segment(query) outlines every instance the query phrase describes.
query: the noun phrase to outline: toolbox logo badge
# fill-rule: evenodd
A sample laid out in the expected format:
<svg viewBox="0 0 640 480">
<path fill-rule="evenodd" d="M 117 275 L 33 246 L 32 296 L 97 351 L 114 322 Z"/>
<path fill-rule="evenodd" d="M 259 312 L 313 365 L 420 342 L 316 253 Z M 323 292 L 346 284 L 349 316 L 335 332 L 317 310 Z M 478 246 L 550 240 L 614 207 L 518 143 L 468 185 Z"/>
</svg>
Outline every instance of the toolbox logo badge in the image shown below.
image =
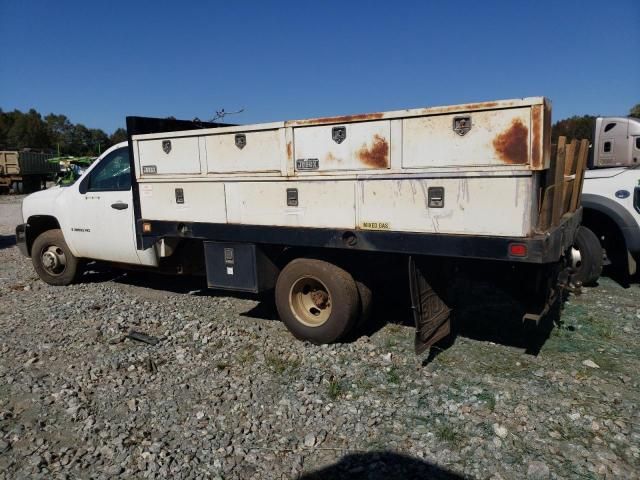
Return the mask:
<svg viewBox="0 0 640 480">
<path fill-rule="evenodd" d="M 346 127 L 342 126 L 338 126 L 340 127 L 333 127 L 332 130 L 332 138 L 336 143 L 341 144 L 346 138 Z"/>
<path fill-rule="evenodd" d="M 470 116 L 458 116 L 453 119 L 453 128 L 454 132 L 461 136 L 463 136 L 471 130 L 472 124 Z"/>
<path fill-rule="evenodd" d="M 239 149 L 243 149 L 246 145 L 246 135 L 244 134 L 236 134 L 235 137 L 235 144 Z"/>
<path fill-rule="evenodd" d="M 164 140 L 162 141 L 162 145 L 163 151 L 167 154 L 169 154 L 172 148 L 171 141 L 169 140 Z"/>
</svg>

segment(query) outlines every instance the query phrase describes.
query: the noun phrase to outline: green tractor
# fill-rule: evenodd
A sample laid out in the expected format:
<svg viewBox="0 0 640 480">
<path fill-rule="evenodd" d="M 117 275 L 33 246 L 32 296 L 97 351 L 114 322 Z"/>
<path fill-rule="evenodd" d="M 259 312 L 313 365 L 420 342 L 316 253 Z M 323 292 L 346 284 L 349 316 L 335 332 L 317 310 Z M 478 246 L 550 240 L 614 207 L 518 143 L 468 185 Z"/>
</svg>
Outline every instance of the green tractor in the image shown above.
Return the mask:
<svg viewBox="0 0 640 480">
<path fill-rule="evenodd" d="M 59 164 L 60 166 L 60 172 L 56 180 L 56 184 L 62 186 L 68 186 L 73 184 L 91 164 L 95 161 L 97 157 L 83 156 L 85 157 L 60 156 L 48 160 L 49 162 Z"/>
</svg>

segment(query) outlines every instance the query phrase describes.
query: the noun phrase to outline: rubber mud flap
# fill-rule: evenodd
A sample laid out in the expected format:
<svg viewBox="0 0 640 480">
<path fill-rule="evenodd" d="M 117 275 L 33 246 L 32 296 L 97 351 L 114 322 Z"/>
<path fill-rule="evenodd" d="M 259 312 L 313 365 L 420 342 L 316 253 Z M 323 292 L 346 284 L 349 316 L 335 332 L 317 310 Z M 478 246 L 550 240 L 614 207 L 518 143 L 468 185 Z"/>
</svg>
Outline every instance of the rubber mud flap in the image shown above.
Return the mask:
<svg viewBox="0 0 640 480">
<path fill-rule="evenodd" d="M 416 326 L 415 341 L 415 351 L 417 356 L 422 353 L 433 344 L 449 335 L 450 331 L 450 316 L 451 310 L 438 295 L 427 280 L 427 267 L 421 264 L 420 260 L 416 261 L 413 257 L 409 257 L 409 280 L 413 314 Z"/>
</svg>

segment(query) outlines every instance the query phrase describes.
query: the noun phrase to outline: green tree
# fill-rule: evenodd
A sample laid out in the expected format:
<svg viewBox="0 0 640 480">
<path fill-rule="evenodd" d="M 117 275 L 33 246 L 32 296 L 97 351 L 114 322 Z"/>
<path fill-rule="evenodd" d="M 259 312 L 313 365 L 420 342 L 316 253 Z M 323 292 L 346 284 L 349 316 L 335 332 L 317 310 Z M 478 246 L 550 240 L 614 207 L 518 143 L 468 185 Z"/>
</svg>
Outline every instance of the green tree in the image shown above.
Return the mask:
<svg viewBox="0 0 640 480">
<path fill-rule="evenodd" d="M 65 115 L 57 115 L 52 113 L 44 117 L 52 144 L 52 148 L 63 153 L 68 152 L 72 139 L 73 125 Z"/>
<path fill-rule="evenodd" d="M 84 124 L 74 124 L 71 135 L 71 142 L 69 146 L 69 154 L 77 156 L 80 155 L 80 156 L 89 154 L 91 150 L 91 132 Z"/>
<path fill-rule="evenodd" d="M 585 115 L 583 116 L 575 116 L 556 122 L 552 127 L 552 142 L 556 143 L 559 136 L 565 136 L 568 140 L 577 139 L 587 139 L 592 142 L 596 116 Z"/>
<path fill-rule="evenodd" d="M 3 111 L 0 107 L 0 149 L 19 149 L 28 148 L 54 152 L 58 151 L 63 155 L 97 155 L 105 150 L 115 143 L 126 140 L 126 130 L 118 129 L 110 136 L 100 129 L 90 129 L 82 124 L 73 124 L 66 115 L 50 113 L 43 118 L 34 108 L 25 113 L 18 110 L 9 112 Z"/>
<path fill-rule="evenodd" d="M 99 155 L 107 148 L 111 145 L 109 137 L 103 130 L 99 129 L 90 129 L 90 141 L 88 155 Z"/>
<path fill-rule="evenodd" d="M 6 148 L 6 144 L 7 142 L 6 137 L 8 129 L 6 115 L 0 107 L 0 149 L 4 149 Z"/>
<path fill-rule="evenodd" d="M 23 148 L 46 149 L 50 148 L 51 144 L 46 125 L 41 116 L 36 110 L 31 109 L 25 114 L 21 113 L 16 117 L 7 134 L 7 143 L 21 149 Z"/>
<path fill-rule="evenodd" d="M 9 136 L 9 132 L 18 117 L 19 116 L 23 115 L 21 111 L 15 110 L 12 112 L 2 112 L 0 116 L 2 120 L 0 127 L 0 137 L 2 140 L 2 145 L 4 149 L 16 148 L 10 143 Z"/>
<path fill-rule="evenodd" d="M 110 137 L 110 141 L 112 145 L 115 144 L 122 142 L 127 140 L 127 134 L 126 130 L 122 128 L 118 128 Z"/>
<path fill-rule="evenodd" d="M 640 103 L 638 104 L 637 104 L 630 109 L 629 114 L 629 115 L 627 116 L 640 118 Z"/>
</svg>

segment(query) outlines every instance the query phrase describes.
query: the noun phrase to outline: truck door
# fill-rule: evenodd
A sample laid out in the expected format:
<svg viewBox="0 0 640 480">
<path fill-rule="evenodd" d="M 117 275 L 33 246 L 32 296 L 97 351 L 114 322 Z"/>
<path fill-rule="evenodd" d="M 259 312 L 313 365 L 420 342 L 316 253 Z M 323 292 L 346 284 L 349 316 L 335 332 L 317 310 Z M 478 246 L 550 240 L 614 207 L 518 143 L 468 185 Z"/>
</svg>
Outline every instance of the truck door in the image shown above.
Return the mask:
<svg viewBox="0 0 640 480">
<path fill-rule="evenodd" d="M 86 258 L 133 264 L 141 263 L 137 254 L 135 236 L 133 202 L 128 147 L 122 147 L 109 152 L 79 183 L 79 204 L 73 208 L 72 217 L 69 223 L 70 228 L 68 234 L 79 255 Z"/>
</svg>

